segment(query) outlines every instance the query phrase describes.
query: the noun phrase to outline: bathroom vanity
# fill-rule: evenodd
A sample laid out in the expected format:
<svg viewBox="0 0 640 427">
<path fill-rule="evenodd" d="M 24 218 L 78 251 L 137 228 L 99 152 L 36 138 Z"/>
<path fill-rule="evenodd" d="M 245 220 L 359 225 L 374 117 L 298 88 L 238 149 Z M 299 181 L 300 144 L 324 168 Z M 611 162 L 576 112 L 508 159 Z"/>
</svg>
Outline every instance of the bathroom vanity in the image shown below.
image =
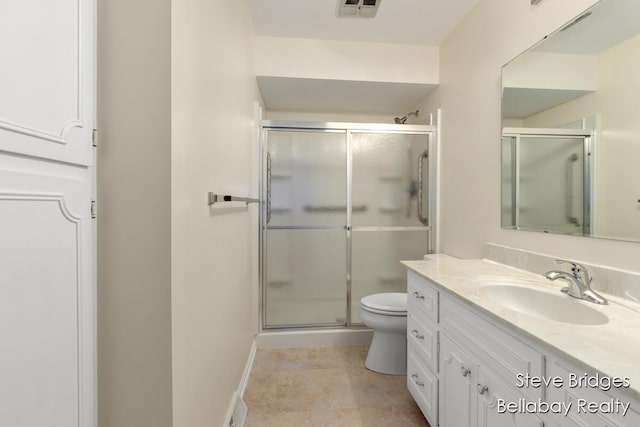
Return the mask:
<svg viewBox="0 0 640 427">
<path fill-rule="evenodd" d="M 560 285 L 545 280 L 542 276 L 488 261 L 442 258 L 403 262 L 408 268 L 408 321 L 407 333 L 408 351 L 407 384 L 410 392 L 432 427 L 572 426 L 587 427 L 640 426 L 640 305 L 611 296 L 609 305 L 601 306 L 572 298 L 560 292 Z"/>
</svg>

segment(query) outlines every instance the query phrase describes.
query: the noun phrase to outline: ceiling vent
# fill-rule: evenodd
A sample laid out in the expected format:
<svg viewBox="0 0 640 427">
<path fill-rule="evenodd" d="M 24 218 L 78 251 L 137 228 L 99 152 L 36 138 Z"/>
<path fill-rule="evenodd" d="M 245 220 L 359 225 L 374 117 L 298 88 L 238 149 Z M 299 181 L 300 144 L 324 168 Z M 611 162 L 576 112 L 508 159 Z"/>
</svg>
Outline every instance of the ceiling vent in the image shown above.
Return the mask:
<svg viewBox="0 0 640 427">
<path fill-rule="evenodd" d="M 379 5 L 382 0 L 339 0 L 339 5 L 338 16 L 347 17 L 364 17 L 373 18 L 377 13 Z"/>
</svg>

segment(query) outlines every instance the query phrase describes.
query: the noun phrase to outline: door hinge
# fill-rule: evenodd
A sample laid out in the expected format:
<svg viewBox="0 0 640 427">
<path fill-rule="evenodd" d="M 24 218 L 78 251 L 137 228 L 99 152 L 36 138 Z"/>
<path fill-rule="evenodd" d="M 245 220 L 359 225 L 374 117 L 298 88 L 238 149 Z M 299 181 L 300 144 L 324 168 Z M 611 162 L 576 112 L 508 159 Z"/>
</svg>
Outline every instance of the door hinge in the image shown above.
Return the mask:
<svg viewBox="0 0 640 427">
<path fill-rule="evenodd" d="M 97 204 L 95 200 L 91 200 L 91 207 L 90 209 L 91 213 L 91 217 L 92 219 L 96 219 L 97 217 Z"/>
<path fill-rule="evenodd" d="M 97 147 L 98 141 L 98 131 L 97 129 L 93 129 L 92 134 L 92 145 L 93 147 Z"/>
</svg>

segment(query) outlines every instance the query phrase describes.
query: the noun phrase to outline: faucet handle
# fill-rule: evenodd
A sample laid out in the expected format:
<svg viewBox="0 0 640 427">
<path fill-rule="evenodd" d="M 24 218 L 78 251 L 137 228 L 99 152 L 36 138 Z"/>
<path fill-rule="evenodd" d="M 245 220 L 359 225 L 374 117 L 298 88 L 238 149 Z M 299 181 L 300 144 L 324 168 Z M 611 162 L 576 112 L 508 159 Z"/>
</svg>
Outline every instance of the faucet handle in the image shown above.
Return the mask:
<svg viewBox="0 0 640 427">
<path fill-rule="evenodd" d="M 571 271 L 576 278 L 584 278 L 587 285 L 591 283 L 593 279 L 590 276 L 585 266 L 577 262 L 563 259 L 555 259 L 554 261 L 559 264 L 569 264 L 571 267 Z"/>
</svg>

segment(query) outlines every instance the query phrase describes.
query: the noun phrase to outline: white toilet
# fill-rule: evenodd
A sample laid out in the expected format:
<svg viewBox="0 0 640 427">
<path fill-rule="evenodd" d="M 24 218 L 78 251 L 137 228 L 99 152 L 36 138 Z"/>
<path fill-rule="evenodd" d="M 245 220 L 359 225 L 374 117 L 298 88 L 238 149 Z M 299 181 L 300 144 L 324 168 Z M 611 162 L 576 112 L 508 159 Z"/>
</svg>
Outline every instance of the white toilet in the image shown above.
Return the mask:
<svg viewBox="0 0 640 427">
<path fill-rule="evenodd" d="M 407 293 L 381 293 L 367 296 L 361 299 L 359 312 L 360 320 L 367 326 L 374 330 L 373 336 L 365 363 L 366 368 L 376 372 L 394 375 L 406 375 L 407 351 L 406 329 L 407 325 Z"/>
</svg>

